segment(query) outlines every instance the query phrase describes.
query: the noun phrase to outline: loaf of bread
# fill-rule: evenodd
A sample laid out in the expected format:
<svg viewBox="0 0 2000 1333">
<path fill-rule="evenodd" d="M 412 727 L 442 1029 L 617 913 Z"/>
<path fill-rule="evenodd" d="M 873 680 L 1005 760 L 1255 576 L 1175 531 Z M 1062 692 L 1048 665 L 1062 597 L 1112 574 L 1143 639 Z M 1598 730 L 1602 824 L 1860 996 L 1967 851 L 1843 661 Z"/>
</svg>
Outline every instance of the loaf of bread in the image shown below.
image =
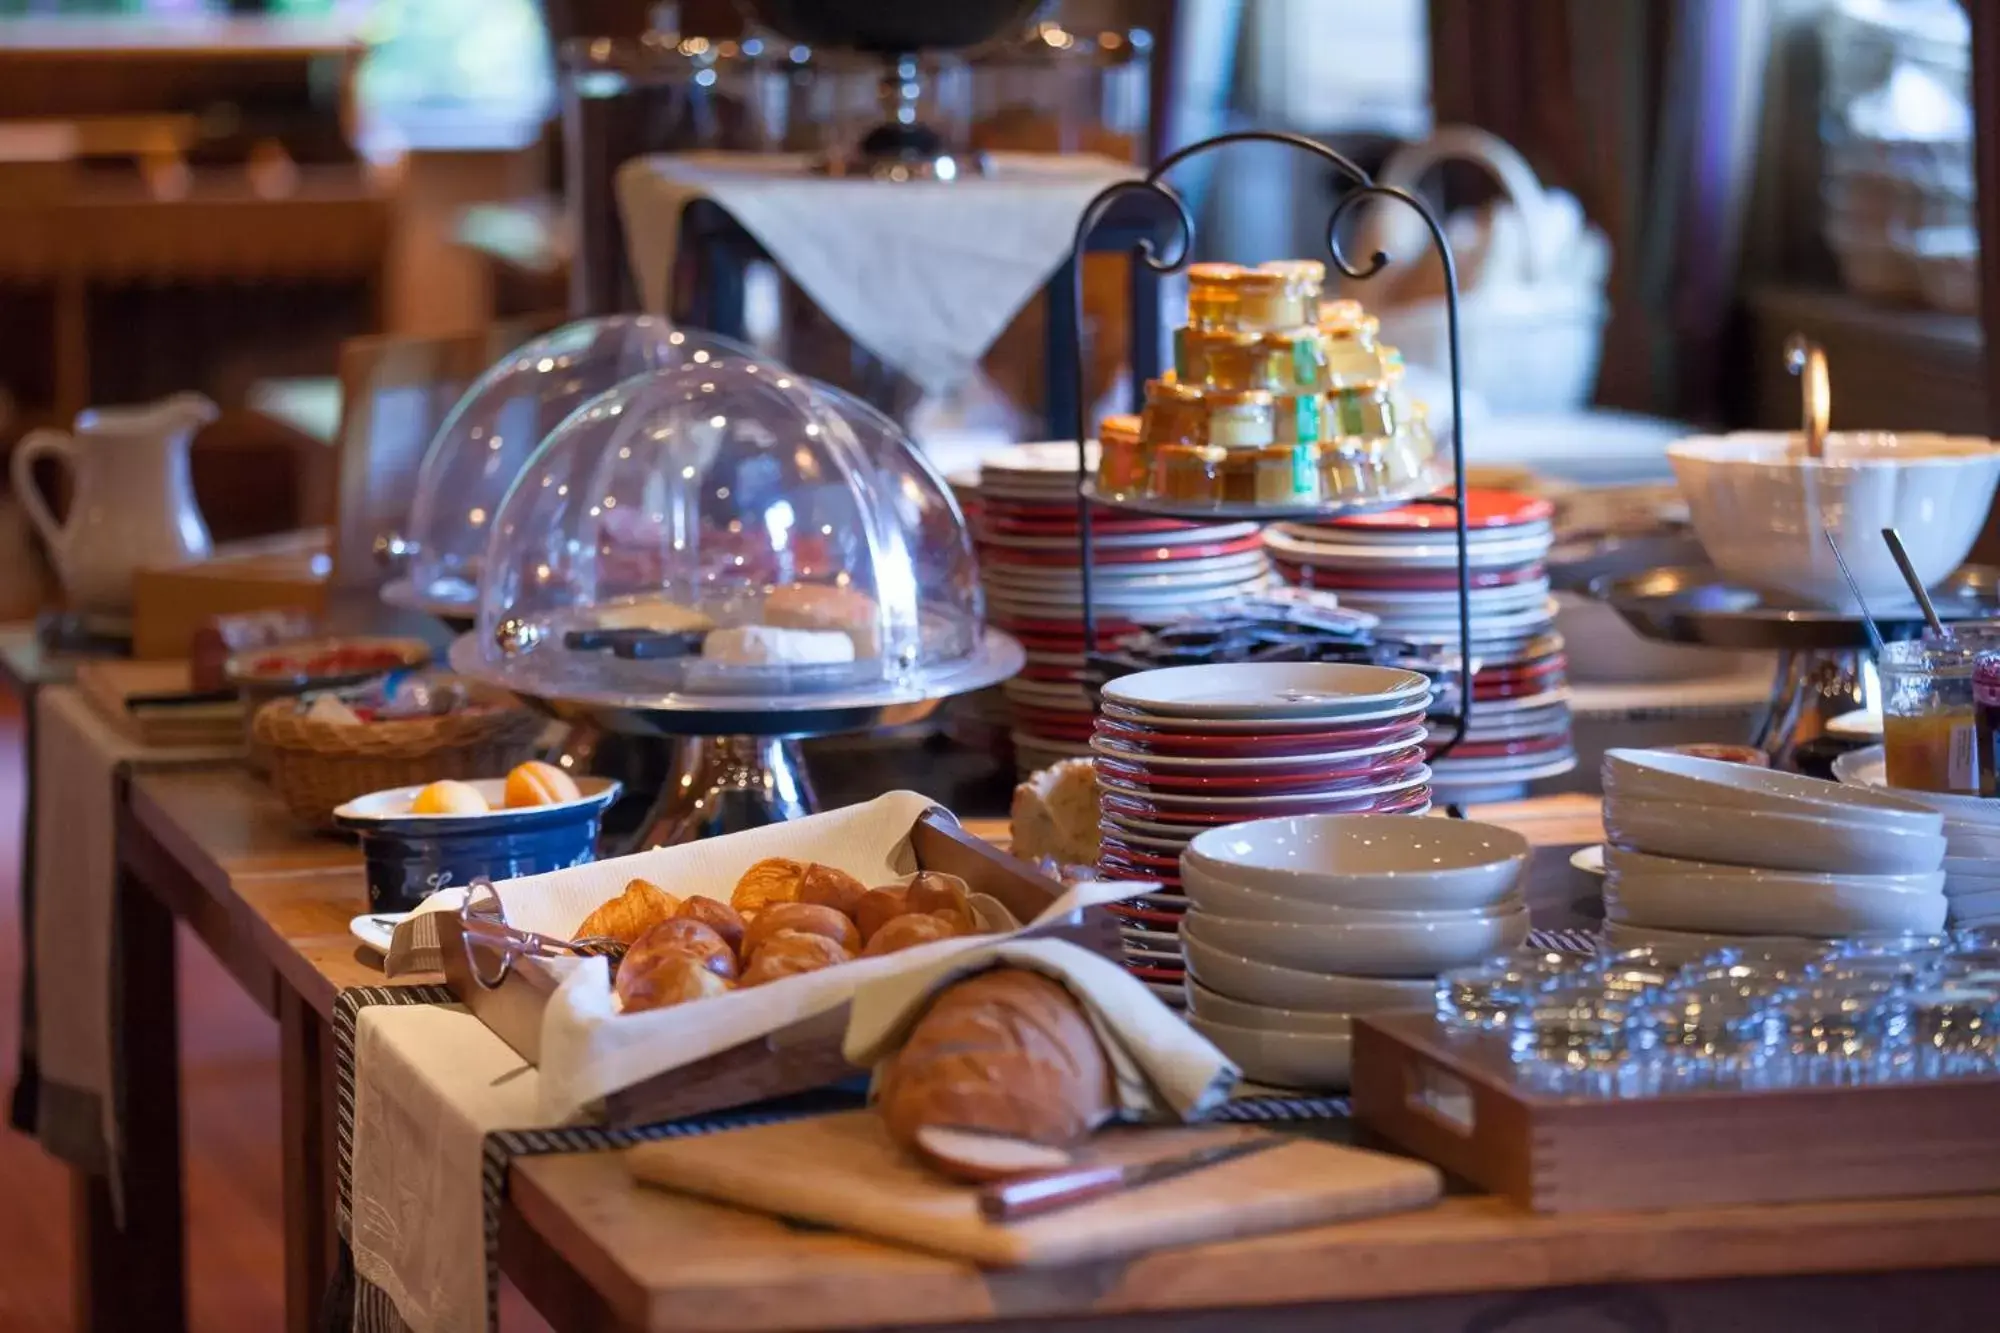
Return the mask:
<svg viewBox="0 0 2000 1333">
<path fill-rule="evenodd" d="M 633 878 L 620 895 L 602 904 L 588 915 L 574 932 L 574 938 L 611 938 L 629 946 L 634 944 L 653 927 L 673 917 L 680 904 L 674 896 L 642 878 Z"/>
<path fill-rule="evenodd" d="M 733 988 L 730 981 L 717 973 L 700 958 L 689 952 L 663 952 L 650 955 L 649 961 L 636 970 L 628 963 L 621 966 L 616 989 L 623 1013 L 633 1013 L 670 1006 L 725 993 Z"/>
<path fill-rule="evenodd" d="M 965 1179 L 989 1175 L 975 1164 L 939 1155 L 927 1130 L 964 1131 L 1064 1149 L 1110 1118 L 1116 1108 L 1111 1066 L 1078 1002 L 1056 981 L 1029 971 L 998 967 L 941 990 L 914 1026 L 905 1045 L 878 1070 L 878 1106 L 891 1138 L 944 1172 Z"/>
<path fill-rule="evenodd" d="M 818 904 L 796 902 L 772 905 L 747 926 L 739 953 L 745 962 L 753 962 L 767 941 L 785 931 L 824 936 L 838 944 L 850 955 L 862 947 L 859 932 L 852 920 L 832 908 Z"/>
<path fill-rule="evenodd" d="M 1010 814 L 1011 851 L 1017 857 L 1029 861 L 1048 856 L 1063 865 L 1095 865 L 1099 855 L 1099 801 L 1094 766 L 1088 758 L 1067 759 L 1034 774 L 1015 788 Z"/>
<path fill-rule="evenodd" d="M 697 921 L 708 926 L 718 934 L 733 951 L 740 953 L 746 926 L 743 916 L 732 906 L 719 900 L 700 895 L 692 895 L 681 902 L 674 915 L 680 918 Z"/>
<path fill-rule="evenodd" d="M 839 943 L 822 935 L 786 930 L 778 932 L 761 945 L 743 973 L 741 984 L 746 987 L 756 986 L 785 977 L 818 970 L 852 960 L 853 954 Z"/>
</svg>

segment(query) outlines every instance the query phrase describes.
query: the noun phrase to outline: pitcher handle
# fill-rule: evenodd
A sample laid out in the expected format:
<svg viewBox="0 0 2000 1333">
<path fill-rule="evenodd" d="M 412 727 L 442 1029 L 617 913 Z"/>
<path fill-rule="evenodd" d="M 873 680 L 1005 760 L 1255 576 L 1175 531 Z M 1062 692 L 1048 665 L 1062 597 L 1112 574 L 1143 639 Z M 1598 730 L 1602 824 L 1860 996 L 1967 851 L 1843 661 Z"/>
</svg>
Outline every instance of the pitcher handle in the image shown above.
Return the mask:
<svg viewBox="0 0 2000 1333">
<path fill-rule="evenodd" d="M 61 547 L 66 529 L 56 519 L 33 477 L 33 463 L 42 456 L 57 458 L 74 474 L 76 470 L 73 439 L 68 433 L 58 429 L 44 428 L 27 433 L 16 445 L 12 452 L 10 465 L 13 487 L 26 514 L 52 553 Z"/>
</svg>

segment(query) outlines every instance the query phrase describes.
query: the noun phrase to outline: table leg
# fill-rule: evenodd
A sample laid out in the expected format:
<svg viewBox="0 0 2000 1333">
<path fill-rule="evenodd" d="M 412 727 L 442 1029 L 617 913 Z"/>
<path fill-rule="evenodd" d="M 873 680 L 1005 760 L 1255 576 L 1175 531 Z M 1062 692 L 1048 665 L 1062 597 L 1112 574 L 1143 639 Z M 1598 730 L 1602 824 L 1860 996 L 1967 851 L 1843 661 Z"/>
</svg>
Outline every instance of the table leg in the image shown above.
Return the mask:
<svg viewBox="0 0 2000 1333">
<path fill-rule="evenodd" d="M 331 1163 L 327 1148 L 330 1118 L 326 1113 L 330 1084 L 324 1076 L 331 1044 L 322 1019 L 290 987 L 281 987 L 279 996 L 281 1124 L 285 1289 L 285 1325 L 288 1333 L 312 1333 L 331 1270 L 332 1222 L 328 1182 Z"/>
</svg>

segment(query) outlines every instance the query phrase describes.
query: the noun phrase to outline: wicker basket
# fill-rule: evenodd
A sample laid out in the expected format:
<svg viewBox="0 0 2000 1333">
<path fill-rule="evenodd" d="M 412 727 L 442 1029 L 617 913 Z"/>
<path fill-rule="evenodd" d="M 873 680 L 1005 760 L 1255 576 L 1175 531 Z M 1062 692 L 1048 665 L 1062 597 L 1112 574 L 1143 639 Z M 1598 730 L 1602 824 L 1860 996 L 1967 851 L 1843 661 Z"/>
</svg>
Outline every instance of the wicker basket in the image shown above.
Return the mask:
<svg viewBox="0 0 2000 1333">
<path fill-rule="evenodd" d="M 256 711 L 252 727 L 253 749 L 273 788 L 296 818 L 319 828 L 333 828 L 332 812 L 340 805 L 370 792 L 449 779 L 500 777 L 531 756 L 547 720 L 507 696 L 490 706 L 430 717 L 362 723 L 331 722 L 307 717 L 290 697 L 271 701 Z"/>
</svg>

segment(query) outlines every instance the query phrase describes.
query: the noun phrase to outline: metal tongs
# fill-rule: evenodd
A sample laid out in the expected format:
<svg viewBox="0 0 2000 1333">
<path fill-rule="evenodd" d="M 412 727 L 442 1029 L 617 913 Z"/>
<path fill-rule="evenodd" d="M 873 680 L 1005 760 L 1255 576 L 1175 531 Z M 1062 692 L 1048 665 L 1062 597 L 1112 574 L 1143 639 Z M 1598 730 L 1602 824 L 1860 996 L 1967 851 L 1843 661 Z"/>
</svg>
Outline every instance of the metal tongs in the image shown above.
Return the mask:
<svg viewBox="0 0 2000 1333">
<path fill-rule="evenodd" d="M 498 892 L 489 879 L 473 880 L 465 905 L 460 911 L 461 927 L 471 975 L 482 989 L 495 990 L 505 982 L 519 958 L 527 957 L 572 957 L 607 956 L 616 964 L 628 947 L 623 942 L 609 937 L 595 936 L 566 941 L 508 926 Z"/>
<path fill-rule="evenodd" d="M 1830 378 L 1826 357 L 1821 346 L 1801 334 L 1793 333 L 1785 344 L 1786 369 L 1800 379 L 1802 400 L 1802 433 L 1807 458 L 1817 460 L 1823 459 L 1830 418 Z"/>
</svg>

